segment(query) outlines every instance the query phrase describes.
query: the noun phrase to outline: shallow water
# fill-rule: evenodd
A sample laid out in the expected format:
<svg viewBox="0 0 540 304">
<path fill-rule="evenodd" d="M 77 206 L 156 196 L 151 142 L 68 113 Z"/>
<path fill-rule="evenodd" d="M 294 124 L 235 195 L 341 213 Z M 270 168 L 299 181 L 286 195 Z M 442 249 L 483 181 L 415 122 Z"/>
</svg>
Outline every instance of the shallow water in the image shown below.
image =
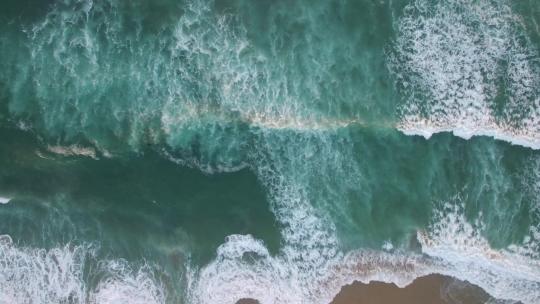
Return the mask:
<svg viewBox="0 0 540 304">
<path fill-rule="evenodd" d="M 0 4 L 0 236 L 0 303 L 233 303 L 242 298 L 252 298 L 264 303 L 329 303 L 345 283 L 378 280 L 404 286 L 420 276 L 437 272 L 476 284 L 495 297 L 529 303 L 540 302 L 540 66 L 540 5 L 533 1 L 377 1 L 210 1 L 114 1 L 65 0 L 44 2 L 8 1 Z"/>
</svg>

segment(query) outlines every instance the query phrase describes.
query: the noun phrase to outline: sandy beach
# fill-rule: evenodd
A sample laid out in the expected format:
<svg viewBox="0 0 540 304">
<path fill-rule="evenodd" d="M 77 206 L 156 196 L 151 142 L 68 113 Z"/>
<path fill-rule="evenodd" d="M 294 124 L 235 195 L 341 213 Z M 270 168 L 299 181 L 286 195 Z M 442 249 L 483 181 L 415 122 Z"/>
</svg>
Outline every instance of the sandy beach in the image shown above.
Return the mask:
<svg viewBox="0 0 540 304">
<path fill-rule="evenodd" d="M 399 288 L 394 283 L 372 282 L 368 284 L 357 282 L 344 286 L 331 303 L 332 304 L 484 304 L 491 298 L 487 293 L 477 286 L 451 277 L 435 274 L 418 278 L 409 285 L 403 288 Z M 253 299 L 242 299 L 236 304 L 256 304 L 260 302 Z"/>
<path fill-rule="evenodd" d="M 487 293 L 477 286 L 449 277 L 435 274 L 416 279 L 413 283 L 403 288 L 399 288 L 394 284 L 379 282 L 371 282 L 367 284 L 356 282 L 350 285 L 344 286 L 341 291 L 334 299 L 332 304 L 421 304 L 484 304 L 490 297 Z"/>
</svg>

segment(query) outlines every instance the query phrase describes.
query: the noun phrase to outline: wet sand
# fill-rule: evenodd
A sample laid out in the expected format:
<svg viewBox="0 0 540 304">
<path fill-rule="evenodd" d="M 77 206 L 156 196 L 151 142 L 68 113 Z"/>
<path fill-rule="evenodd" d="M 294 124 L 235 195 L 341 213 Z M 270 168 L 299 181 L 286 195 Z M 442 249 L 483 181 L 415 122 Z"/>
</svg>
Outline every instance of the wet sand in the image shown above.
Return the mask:
<svg viewBox="0 0 540 304">
<path fill-rule="evenodd" d="M 357 282 L 343 287 L 330 304 L 484 304 L 491 298 L 484 290 L 475 285 L 446 276 L 434 274 L 418 278 L 409 285 L 403 288 L 399 288 L 394 283 L 372 282 L 368 284 Z M 236 304 L 258 304 L 258 301 L 251 299 L 242 299 Z"/>
<path fill-rule="evenodd" d="M 371 282 L 367 284 L 356 282 L 350 285 L 344 286 L 340 292 L 334 299 L 331 304 L 484 304 L 491 298 L 484 290 L 475 285 L 446 276 L 434 274 L 418 278 L 409 285 L 403 288 L 399 288 L 395 284 L 379 282 Z"/>
</svg>

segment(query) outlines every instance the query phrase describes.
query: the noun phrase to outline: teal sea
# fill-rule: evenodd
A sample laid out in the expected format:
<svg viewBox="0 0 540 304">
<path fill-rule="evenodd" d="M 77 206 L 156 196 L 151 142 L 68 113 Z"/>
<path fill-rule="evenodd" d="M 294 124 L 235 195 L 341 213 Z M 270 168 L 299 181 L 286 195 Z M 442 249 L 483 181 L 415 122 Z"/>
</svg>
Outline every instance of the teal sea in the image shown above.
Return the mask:
<svg viewBox="0 0 540 304">
<path fill-rule="evenodd" d="M 295 0 L 5 0 L 0 3 L 0 303 L 139 303 L 232 304 L 243 298 L 257 299 L 261 304 L 284 303 L 328 304 L 345 284 L 377 280 L 405 286 L 418 277 L 438 272 L 479 286 L 495 298 L 490 303 L 540 304 L 540 0 Z"/>
</svg>

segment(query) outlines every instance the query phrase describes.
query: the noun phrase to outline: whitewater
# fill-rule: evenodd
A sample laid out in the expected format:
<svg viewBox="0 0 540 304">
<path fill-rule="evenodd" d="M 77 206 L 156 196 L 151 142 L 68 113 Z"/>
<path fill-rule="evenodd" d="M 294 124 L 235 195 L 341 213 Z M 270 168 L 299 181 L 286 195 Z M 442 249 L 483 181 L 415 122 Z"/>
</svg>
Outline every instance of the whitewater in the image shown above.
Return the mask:
<svg viewBox="0 0 540 304">
<path fill-rule="evenodd" d="M 540 67 L 537 16 L 524 13 L 533 2 L 523 4 L 525 9 L 509 1 L 421 0 L 357 4 L 350 1 L 252 3 L 204 0 L 143 2 L 69 0 L 52 2 L 35 13 L 2 15 L 0 49 L 0 132 L 5 137 L 0 152 L 0 194 L 0 226 L 0 303 L 232 303 L 250 297 L 262 303 L 330 303 L 343 286 L 356 282 L 384 281 L 404 287 L 420 276 L 439 273 L 478 285 L 499 301 L 540 304 L 540 136 Z"/>
</svg>

